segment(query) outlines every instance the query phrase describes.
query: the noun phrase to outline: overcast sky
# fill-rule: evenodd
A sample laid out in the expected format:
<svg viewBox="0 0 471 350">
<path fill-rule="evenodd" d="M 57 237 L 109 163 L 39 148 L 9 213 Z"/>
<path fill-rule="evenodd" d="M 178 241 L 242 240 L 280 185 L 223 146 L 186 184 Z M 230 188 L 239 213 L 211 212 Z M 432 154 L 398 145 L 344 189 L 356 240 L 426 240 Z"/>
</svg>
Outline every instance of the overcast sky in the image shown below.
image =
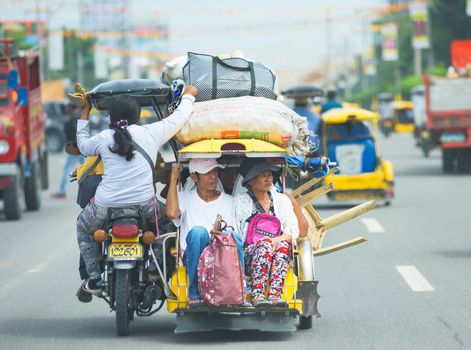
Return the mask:
<svg viewBox="0 0 471 350">
<path fill-rule="evenodd" d="M 372 9 L 385 7 L 386 0 L 298 0 L 294 1 L 266 0 L 240 0 L 236 1 L 204 0 L 157 1 L 153 0 L 130 0 L 132 21 L 136 24 L 163 23 L 169 25 L 170 33 L 168 48 L 172 55 L 179 55 L 188 51 L 203 52 L 214 54 L 229 53 L 236 49 L 242 50 L 246 56 L 262 62 L 270 66 L 282 77 L 282 85 L 295 82 L 312 70 L 322 68 L 328 60 L 339 65 L 365 49 L 369 42 L 369 33 L 365 30 L 371 18 Z M 35 18 L 35 7 L 38 2 L 42 9 L 52 9 L 49 18 L 50 28 L 65 27 L 79 28 L 78 0 L 59 1 L 55 0 L 2 0 L 0 6 L 0 19 Z M 43 19 L 47 16 L 43 13 Z"/>
</svg>

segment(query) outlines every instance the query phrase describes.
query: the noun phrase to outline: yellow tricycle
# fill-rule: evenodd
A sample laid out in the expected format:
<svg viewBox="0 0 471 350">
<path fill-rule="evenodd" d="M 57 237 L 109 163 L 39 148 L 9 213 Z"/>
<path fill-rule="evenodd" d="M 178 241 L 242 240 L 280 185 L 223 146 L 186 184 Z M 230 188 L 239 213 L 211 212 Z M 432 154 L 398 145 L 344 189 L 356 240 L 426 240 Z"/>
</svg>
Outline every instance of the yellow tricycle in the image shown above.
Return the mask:
<svg viewBox="0 0 471 350">
<path fill-rule="evenodd" d="M 394 119 L 393 117 L 394 132 L 401 133 L 413 133 L 415 128 L 414 123 L 414 103 L 410 101 L 404 101 L 393 101 Z"/>
<path fill-rule="evenodd" d="M 337 108 L 328 111 L 322 115 L 323 123 L 323 148 L 325 155 L 333 162 L 338 164 L 340 169 L 338 173 L 327 176 L 325 182 L 333 185 L 333 190 L 327 195 L 331 200 L 344 201 L 371 199 L 383 200 L 388 206 L 394 195 L 394 177 L 393 166 L 391 162 L 381 160 L 377 136 L 378 114 L 364 109 L 356 108 Z"/>
<path fill-rule="evenodd" d="M 285 332 L 311 328 L 313 316 L 320 317 L 317 307 L 318 298 L 316 274 L 314 268 L 314 256 L 326 254 L 364 242 L 366 238 L 360 237 L 333 246 L 322 248 L 322 242 L 329 229 L 360 215 L 374 208 L 376 202 L 370 201 L 328 218 L 322 218 L 312 206 L 312 202 L 332 189 L 329 185 L 320 185 L 322 178 L 314 178 L 296 190 L 292 194 L 303 212 L 309 224 L 308 236 L 293 242 L 293 258 L 286 277 L 282 298 L 288 306 L 260 308 L 233 305 L 217 307 L 213 305 L 195 308 L 190 308 L 188 294 L 189 280 L 181 258 L 182 252 L 179 246 L 179 232 L 164 233 L 159 239 L 163 252 L 171 251 L 173 264 L 168 265 L 168 257 L 165 253 L 159 269 L 165 293 L 167 311 L 177 315 L 176 333 L 198 332 L 224 329 L 229 330 L 255 330 L 269 332 Z M 238 173 L 241 162 L 246 158 L 265 158 L 279 165 L 282 171 L 277 183 L 282 192 L 285 187 L 285 177 L 288 166 L 286 149 L 262 140 L 250 139 L 210 139 L 193 143 L 179 150 L 177 156 L 177 162 L 185 168 L 190 160 L 196 158 L 213 158 L 237 175 L 231 190 L 221 184 L 219 190 L 234 195 L 247 191 L 242 185 L 242 176 Z M 194 184 L 190 180 L 180 181 L 180 186 L 183 191 L 190 190 Z"/>
</svg>

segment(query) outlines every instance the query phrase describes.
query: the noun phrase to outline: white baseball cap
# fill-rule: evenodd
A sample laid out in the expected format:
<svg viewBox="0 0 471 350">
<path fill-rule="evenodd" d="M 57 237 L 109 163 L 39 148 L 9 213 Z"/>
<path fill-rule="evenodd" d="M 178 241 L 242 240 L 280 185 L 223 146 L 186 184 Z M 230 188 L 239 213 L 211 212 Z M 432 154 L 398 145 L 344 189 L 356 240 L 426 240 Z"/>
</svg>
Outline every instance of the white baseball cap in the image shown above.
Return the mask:
<svg viewBox="0 0 471 350">
<path fill-rule="evenodd" d="M 218 164 L 216 160 L 211 158 L 203 158 L 199 159 L 195 158 L 196 159 L 191 159 L 189 163 L 189 170 L 190 174 L 194 173 L 205 174 L 209 172 L 215 168 L 219 168 L 223 169 L 226 168 L 222 165 Z"/>
</svg>

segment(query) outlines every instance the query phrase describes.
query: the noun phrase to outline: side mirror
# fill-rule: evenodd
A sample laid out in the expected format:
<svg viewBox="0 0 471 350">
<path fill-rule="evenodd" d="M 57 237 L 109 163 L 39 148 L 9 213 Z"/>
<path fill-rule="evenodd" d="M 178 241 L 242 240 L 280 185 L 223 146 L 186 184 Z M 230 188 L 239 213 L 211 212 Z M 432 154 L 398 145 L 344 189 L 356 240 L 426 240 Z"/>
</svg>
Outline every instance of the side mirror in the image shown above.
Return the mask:
<svg viewBox="0 0 471 350">
<path fill-rule="evenodd" d="M 10 89 L 16 89 L 18 86 L 19 80 L 18 71 L 16 70 L 11 70 L 8 75 L 7 80 L 7 87 Z"/>
<path fill-rule="evenodd" d="M 28 103 L 28 93 L 26 88 L 25 87 L 21 87 L 17 89 L 18 93 L 18 105 L 21 106 L 26 106 Z"/>
</svg>

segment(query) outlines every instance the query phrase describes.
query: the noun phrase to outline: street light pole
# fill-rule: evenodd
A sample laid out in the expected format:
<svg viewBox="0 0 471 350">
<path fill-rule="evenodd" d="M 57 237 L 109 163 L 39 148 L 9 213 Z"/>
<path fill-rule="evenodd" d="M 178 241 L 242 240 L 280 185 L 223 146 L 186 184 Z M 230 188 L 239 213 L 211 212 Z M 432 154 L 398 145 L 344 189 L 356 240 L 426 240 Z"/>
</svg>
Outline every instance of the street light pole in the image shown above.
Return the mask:
<svg viewBox="0 0 471 350">
<path fill-rule="evenodd" d="M 435 66 L 434 57 L 433 43 L 432 36 L 432 19 L 431 12 L 429 9 L 429 5 L 430 1 L 427 1 L 427 5 L 426 7 L 428 14 L 427 19 L 428 17 L 427 26 L 427 31 L 429 44 L 428 57 L 428 62 L 429 74 L 431 74 L 434 67 Z"/>
<path fill-rule="evenodd" d="M 40 54 L 39 61 L 40 59 L 40 76 L 41 80 L 45 80 L 46 78 L 45 65 L 46 60 L 44 59 L 43 40 L 43 30 L 41 20 L 41 2 L 40 0 L 36 0 L 35 6 L 36 22 L 36 32 L 38 45 L 38 49 Z"/>
</svg>

